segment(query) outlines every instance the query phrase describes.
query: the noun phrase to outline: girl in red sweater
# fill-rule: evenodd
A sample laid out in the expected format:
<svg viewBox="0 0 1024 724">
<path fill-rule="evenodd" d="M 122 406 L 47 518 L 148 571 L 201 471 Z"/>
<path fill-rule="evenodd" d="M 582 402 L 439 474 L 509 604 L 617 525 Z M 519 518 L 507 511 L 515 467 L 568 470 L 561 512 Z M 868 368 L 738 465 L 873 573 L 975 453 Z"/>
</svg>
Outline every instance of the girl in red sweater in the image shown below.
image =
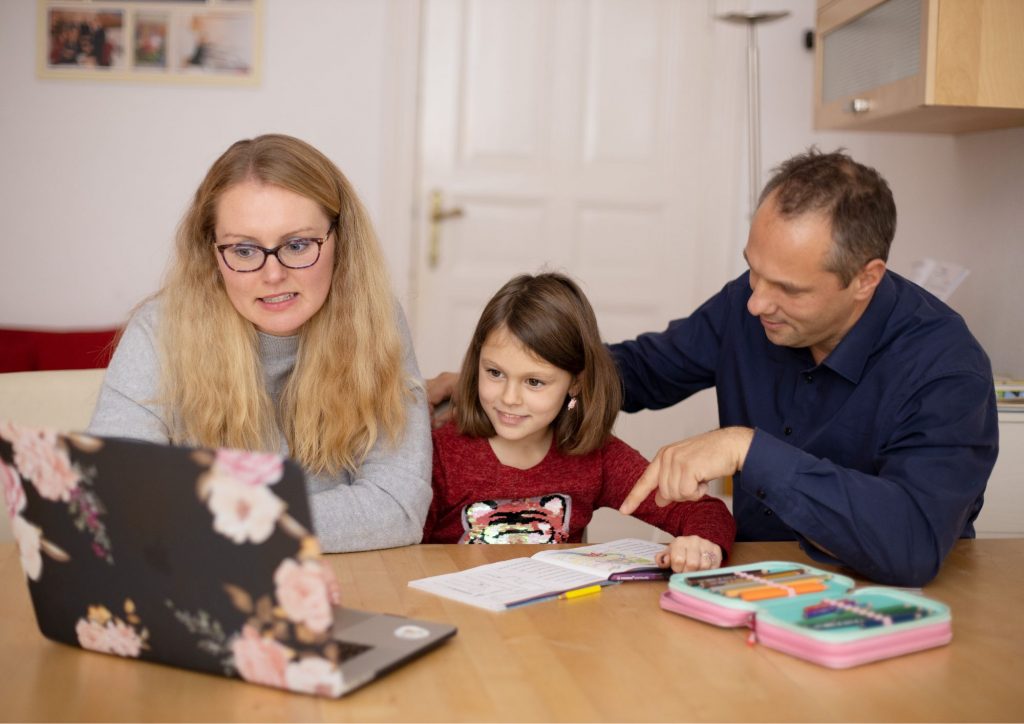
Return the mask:
<svg viewBox="0 0 1024 724">
<path fill-rule="evenodd" d="M 614 363 L 601 341 L 593 309 L 579 287 L 564 275 L 551 273 L 516 277 L 502 287 L 484 309 L 467 351 L 452 400 L 453 420 L 433 432 L 433 500 L 424 529 L 424 543 L 579 543 L 595 509 L 602 507 L 617 509 L 649 463 L 643 456 L 610 433 L 621 402 L 621 386 Z M 702 499 L 659 507 L 650 497 L 633 515 L 677 537 L 657 558 L 660 566 L 679 572 L 719 567 L 729 551 L 735 535 L 735 521 L 722 501 L 706 495 Z"/>
</svg>

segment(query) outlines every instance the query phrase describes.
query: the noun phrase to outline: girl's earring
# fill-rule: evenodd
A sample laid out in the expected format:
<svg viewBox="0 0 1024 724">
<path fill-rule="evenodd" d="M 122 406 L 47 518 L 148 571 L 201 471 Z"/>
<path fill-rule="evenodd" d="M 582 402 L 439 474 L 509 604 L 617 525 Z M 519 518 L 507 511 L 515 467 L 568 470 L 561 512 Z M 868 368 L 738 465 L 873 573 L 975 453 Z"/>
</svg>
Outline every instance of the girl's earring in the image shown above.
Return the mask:
<svg viewBox="0 0 1024 724">
<path fill-rule="evenodd" d="M 577 400 L 575 396 L 571 396 L 567 404 L 567 410 L 571 411 L 575 409 L 577 404 Z"/>
</svg>

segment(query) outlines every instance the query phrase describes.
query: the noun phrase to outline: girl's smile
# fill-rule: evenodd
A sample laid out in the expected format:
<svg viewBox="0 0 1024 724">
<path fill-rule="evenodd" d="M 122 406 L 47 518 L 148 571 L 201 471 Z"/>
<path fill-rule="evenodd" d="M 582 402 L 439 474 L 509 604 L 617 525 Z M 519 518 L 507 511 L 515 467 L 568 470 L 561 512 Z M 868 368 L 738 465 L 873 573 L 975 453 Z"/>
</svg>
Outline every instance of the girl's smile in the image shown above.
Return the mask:
<svg viewBox="0 0 1024 724">
<path fill-rule="evenodd" d="M 539 463 L 549 450 L 552 437 L 551 425 L 565 404 L 573 380 L 570 374 L 533 354 L 502 325 L 488 336 L 481 349 L 478 391 L 481 406 L 491 422 L 497 435 L 489 440 L 495 453 L 504 464 L 525 469 Z"/>
</svg>

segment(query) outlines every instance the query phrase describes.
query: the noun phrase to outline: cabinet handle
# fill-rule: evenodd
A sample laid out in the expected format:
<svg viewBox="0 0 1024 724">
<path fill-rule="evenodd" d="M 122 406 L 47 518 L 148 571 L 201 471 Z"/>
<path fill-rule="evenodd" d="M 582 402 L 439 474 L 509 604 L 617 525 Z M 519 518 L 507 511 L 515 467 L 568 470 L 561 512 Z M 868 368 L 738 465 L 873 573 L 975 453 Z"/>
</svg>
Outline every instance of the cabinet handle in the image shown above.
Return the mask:
<svg viewBox="0 0 1024 724">
<path fill-rule="evenodd" d="M 863 98 L 853 98 L 848 104 L 845 110 L 850 113 L 855 114 L 860 114 L 868 112 L 871 108 L 872 104 L 870 100 Z"/>
</svg>

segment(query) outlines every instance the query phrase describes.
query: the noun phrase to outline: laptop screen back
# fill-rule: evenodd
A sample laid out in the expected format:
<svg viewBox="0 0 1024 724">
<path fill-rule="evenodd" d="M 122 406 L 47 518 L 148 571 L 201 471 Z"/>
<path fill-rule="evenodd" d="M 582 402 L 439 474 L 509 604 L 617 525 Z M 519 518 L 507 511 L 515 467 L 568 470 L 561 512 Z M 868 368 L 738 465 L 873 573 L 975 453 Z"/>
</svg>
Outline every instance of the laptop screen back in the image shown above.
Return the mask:
<svg viewBox="0 0 1024 724">
<path fill-rule="evenodd" d="M 339 663 L 358 652 L 331 638 L 338 591 L 330 566 L 323 563 L 312 527 L 302 472 L 295 464 L 277 455 L 225 450 L 192 450 L 134 441 L 67 435 L 0 422 L 0 477 L 40 629 L 48 638 L 87 649 L 245 679 L 250 682 L 337 697 L 346 687 Z"/>
</svg>

